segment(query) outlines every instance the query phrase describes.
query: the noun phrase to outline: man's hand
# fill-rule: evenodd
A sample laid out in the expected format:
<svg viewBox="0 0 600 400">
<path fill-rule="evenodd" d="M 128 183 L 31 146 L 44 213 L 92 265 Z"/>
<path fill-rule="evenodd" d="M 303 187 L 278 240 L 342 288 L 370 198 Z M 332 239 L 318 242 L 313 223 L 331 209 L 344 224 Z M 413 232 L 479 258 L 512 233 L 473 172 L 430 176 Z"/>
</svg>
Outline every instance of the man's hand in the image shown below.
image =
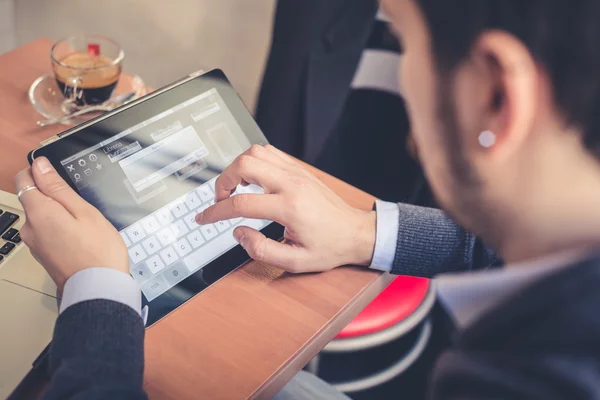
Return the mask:
<svg viewBox="0 0 600 400">
<path fill-rule="evenodd" d="M 197 216 L 197 223 L 206 224 L 238 217 L 273 220 L 285 226 L 285 243 L 280 243 L 267 238 L 261 232 L 241 225 L 234 230 L 234 236 L 253 259 L 265 262 L 291 272 L 312 272 L 325 271 L 345 264 L 370 265 L 374 250 L 376 230 L 376 212 L 368 212 L 352 208 L 301 165 L 282 152 L 269 145 L 265 147 L 254 145 L 234 161 L 217 180 L 215 186 L 216 204 Z M 256 184 L 264 189 L 265 194 L 245 194 L 231 195 L 239 184 Z"/>
<path fill-rule="evenodd" d="M 116 269 L 129 274 L 129 268 L 127 250 L 121 237 L 114 227 L 102 216 L 100 212 L 75 193 L 59 175 L 46 158 L 35 159 L 32 167 L 21 171 L 16 177 L 17 191 L 34 184 L 40 190 L 29 190 L 20 197 L 26 214 L 26 222 L 21 231 L 21 237 L 29 247 L 34 257 L 42 264 L 61 291 L 67 279 L 80 270 L 95 267 L 104 267 Z"/>
</svg>

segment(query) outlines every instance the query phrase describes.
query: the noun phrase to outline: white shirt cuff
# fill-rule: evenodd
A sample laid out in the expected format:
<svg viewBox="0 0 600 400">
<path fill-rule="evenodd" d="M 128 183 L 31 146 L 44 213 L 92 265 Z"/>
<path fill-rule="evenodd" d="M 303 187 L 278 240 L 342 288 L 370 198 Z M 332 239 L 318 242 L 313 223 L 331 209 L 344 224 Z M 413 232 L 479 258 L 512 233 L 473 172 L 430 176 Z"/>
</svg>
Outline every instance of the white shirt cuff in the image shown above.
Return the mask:
<svg viewBox="0 0 600 400">
<path fill-rule="evenodd" d="M 90 268 L 78 272 L 69 278 L 65 284 L 61 301 L 59 313 L 71 306 L 84 301 L 100 299 L 115 301 L 131 307 L 136 312 L 142 316 L 141 298 L 141 293 L 138 285 L 132 277 L 127 274 L 114 269 L 106 268 Z"/>
<path fill-rule="evenodd" d="M 376 241 L 371 268 L 387 272 L 391 271 L 396 252 L 399 224 L 399 208 L 398 204 L 376 200 Z"/>
</svg>

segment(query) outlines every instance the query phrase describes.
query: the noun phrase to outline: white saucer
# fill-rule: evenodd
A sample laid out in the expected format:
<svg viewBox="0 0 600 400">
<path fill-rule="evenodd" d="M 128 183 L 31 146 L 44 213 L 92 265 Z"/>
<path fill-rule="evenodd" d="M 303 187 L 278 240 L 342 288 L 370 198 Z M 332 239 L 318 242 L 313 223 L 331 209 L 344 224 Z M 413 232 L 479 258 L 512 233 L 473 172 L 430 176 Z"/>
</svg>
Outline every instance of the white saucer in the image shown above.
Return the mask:
<svg viewBox="0 0 600 400">
<path fill-rule="evenodd" d="M 46 119 L 57 118 L 65 115 L 65 107 L 63 106 L 64 98 L 62 93 L 58 86 L 53 74 L 49 73 L 41 76 L 34 81 L 31 86 L 28 93 L 29 100 L 37 112 Z M 134 76 L 131 81 L 131 90 L 136 93 L 132 100 L 146 94 L 147 90 L 143 80 L 138 76 Z M 64 122 L 63 125 L 76 125 L 84 122 L 102 113 L 103 112 L 96 112 L 83 115 Z"/>
</svg>

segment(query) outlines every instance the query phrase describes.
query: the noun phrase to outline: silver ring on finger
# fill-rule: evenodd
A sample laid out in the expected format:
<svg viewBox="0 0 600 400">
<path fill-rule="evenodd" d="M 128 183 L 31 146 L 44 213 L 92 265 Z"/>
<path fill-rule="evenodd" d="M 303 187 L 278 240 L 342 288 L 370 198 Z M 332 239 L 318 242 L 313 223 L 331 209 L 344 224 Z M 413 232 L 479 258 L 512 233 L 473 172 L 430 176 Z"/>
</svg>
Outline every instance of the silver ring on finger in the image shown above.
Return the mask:
<svg viewBox="0 0 600 400">
<path fill-rule="evenodd" d="M 33 185 L 28 185 L 22 189 L 17 193 L 17 197 L 19 200 L 20 201 L 23 194 L 31 190 L 38 190 L 37 186 Z"/>
</svg>

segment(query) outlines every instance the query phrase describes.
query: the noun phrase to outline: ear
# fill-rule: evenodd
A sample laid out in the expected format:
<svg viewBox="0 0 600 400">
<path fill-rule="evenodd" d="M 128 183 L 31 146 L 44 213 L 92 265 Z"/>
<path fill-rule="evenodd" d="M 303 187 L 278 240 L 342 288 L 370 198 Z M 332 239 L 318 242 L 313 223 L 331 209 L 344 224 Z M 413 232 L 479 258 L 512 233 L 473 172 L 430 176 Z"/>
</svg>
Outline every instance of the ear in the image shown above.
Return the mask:
<svg viewBox="0 0 600 400">
<path fill-rule="evenodd" d="M 481 35 L 473 47 L 470 59 L 458 73 L 457 77 L 458 111 L 463 132 L 468 132 L 466 146 L 470 154 L 484 156 L 489 160 L 490 154 L 498 161 L 508 158 L 519 149 L 530 134 L 535 123 L 538 104 L 540 73 L 531 54 L 527 48 L 518 38 L 504 31 L 487 31 Z M 485 131 L 492 131 L 495 136 L 495 144 L 488 149 L 479 144 L 479 135 Z"/>
</svg>

